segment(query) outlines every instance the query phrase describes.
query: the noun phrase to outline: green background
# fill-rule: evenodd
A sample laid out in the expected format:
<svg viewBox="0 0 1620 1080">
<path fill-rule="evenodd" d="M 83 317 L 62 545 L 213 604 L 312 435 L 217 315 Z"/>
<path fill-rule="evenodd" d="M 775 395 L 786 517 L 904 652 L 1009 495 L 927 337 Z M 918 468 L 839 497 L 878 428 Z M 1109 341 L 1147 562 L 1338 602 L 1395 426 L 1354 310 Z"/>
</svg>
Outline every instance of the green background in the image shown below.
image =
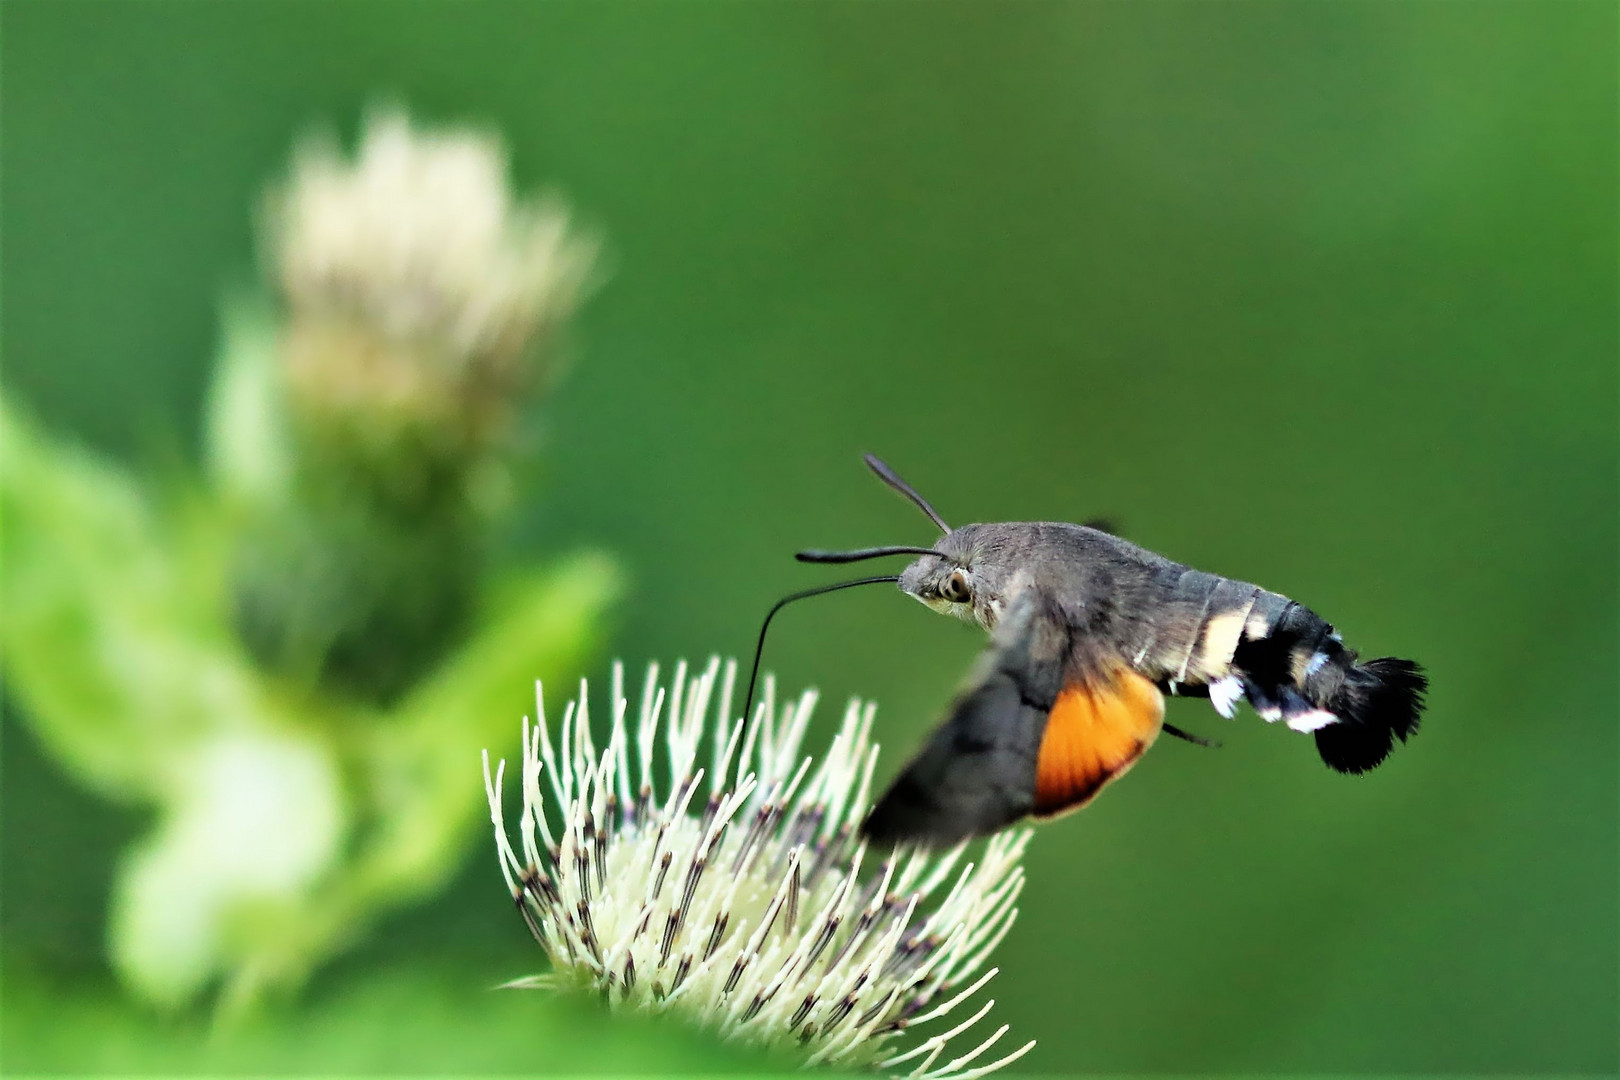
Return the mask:
<svg viewBox="0 0 1620 1080">
<path fill-rule="evenodd" d="M 95 448 L 149 465 L 193 450 L 225 290 L 253 279 L 251 207 L 301 131 L 327 123 L 351 137 L 364 104 L 391 95 L 426 120 L 487 120 L 507 136 L 521 186 L 556 185 L 607 238 L 611 279 L 578 324 L 579 367 L 550 404 L 548 482 L 512 543 L 540 553 L 599 543 L 621 554 L 634 578 L 614 645 L 627 662 L 746 653 L 764 608 L 781 593 L 830 578 L 788 558 L 796 547 L 930 542 L 931 528 L 859 467 L 863 449 L 885 455 L 953 521 L 1114 516 L 1130 537 L 1172 557 L 1290 594 L 1325 614 L 1365 653 L 1417 656 L 1434 680 L 1425 731 L 1378 772 L 1359 781 L 1327 773 L 1304 738 L 1176 701 L 1170 720 L 1227 742 L 1217 753 L 1168 740 L 1095 806 L 1036 837 L 1020 923 L 999 954 L 998 1013 L 1039 1045 L 1019 1071 L 1612 1072 L 1617 1061 L 1617 628 L 1616 9 L 1612 3 L 99 3 L 11 0 L 1 8 L 5 381 L 10 395 Z M 483 988 L 541 963 L 480 847 L 450 895 L 387 924 L 319 976 L 305 1000 L 232 1046 L 208 1045 L 196 1020 L 156 1022 L 118 997 L 101 954 L 112 859 L 143 822 L 79 794 L 9 714 L 4 728 L 1 904 L 7 1070 L 501 1071 L 616 1066 L 603 1029 Z M 789 685 L 820 685 L 824 732 L 848 693 L 875 697 L 890 771 L 939 713 L 980 639 L 883 589 L 820 599 L 784 615 L 767 661 Z"/>
</svg>

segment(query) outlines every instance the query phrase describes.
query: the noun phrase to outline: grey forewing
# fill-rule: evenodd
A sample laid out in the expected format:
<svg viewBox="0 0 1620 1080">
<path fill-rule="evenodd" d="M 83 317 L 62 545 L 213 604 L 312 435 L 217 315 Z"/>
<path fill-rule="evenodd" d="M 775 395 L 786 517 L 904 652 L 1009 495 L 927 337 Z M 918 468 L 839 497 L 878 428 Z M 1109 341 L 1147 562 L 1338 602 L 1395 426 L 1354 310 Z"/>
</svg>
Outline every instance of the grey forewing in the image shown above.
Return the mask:
<svg viewBox="0 0 1620 1080">
<path fill-rule="evenodd" d="M 1069 635 L 1033 589 L 1019 597 L 996 631 L 994 645 L 983 657 L 944 723 L 934 732 L 869 815 L 862 831 L 873 840 L 924 842 L 941 845 L 992 832 L 1034 811 L 1036 763 L 1047 717 L 1062 686 Z"/>
</svg>

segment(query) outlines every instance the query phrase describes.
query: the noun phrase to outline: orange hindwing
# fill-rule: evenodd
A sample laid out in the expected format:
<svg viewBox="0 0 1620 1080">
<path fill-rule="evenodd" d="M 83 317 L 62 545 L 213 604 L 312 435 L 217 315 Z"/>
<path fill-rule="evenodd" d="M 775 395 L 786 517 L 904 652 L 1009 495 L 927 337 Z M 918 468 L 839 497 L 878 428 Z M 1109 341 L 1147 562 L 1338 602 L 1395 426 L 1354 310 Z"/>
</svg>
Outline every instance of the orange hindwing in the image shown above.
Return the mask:
<svg viewBox="0 0 1620 1080">
<path fill-rule="evenodd" d="M 1085 806 L 1110 781 L 1126 772 L 1156 739 L 1164 714 L 1164 696 L 1147 678 L 1122 667 L 1094 686 L 1083 682 L 1072 683 L 1059 694 L 1050 713 L 1037 759 L 1035 816 L 1049 817 Z"/>
</svg>

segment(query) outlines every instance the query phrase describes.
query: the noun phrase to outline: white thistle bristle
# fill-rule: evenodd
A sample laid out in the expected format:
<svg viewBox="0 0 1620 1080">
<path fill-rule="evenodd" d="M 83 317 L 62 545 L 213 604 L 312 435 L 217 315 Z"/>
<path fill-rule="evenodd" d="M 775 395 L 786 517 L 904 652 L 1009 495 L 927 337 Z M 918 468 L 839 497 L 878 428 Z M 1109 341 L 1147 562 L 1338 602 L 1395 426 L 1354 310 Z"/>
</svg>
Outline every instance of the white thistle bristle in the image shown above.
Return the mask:
<svg viewBox="0 0 1620 1080">
<path fill-rule="evenodd" d="M 625 697 L 622 666 L 614 665 L 607 746 L 594 745 L 586 686 L 564 712 L 556 743 L 537 689 L 537 721 L 525 721 L 520 783 L 523 803 L 515 847 L 501 808 L 505 762 L 484 774 L 501 869 L 521 914 L 551 960 L 554 972 L 505 984 L 525 988 L 581 987 L 593 990 L 612 1006 L 673 1014 L 747 1044 L 795 1045 L 809 1064 L 890 1068 L 921 1059 L 906 1075 L 933 1080 L 972 1080 L 1023 1056 L 1034 1042 L 986 1065 L 976 1064 L 1005 1034 L 1005 1026 L 935 1068 L 949 1045 L 988 1013 L 989 1001 L 965 1022 L 896 1053 L 902 1032 L 941 1019 L 980 990 L 996 971 L 974 977 L 1016 918 L 1027 829 L 989 839 L 977 862 L 962 863 L 965 844 L 939 854 L 908 850 L 871 854 L 857 832 L 868 806 L 878 747 L 870 739 L 875 707 L 852 700 L 828 752 L 818 764 L 798 753 L 817 695 L 809 691 L 779 707 L 771 679 L 749 725 L 732 715 L 736 665 L 712 659 L 700 673 L 678 664 L 667 693 L 650 665 L 634 715 Z M 669 782 L 661 792 L 654 779 L 660 727 Z M 698 750 L 707 737 L 710 753 L 700 766 Z"/>
</svg>

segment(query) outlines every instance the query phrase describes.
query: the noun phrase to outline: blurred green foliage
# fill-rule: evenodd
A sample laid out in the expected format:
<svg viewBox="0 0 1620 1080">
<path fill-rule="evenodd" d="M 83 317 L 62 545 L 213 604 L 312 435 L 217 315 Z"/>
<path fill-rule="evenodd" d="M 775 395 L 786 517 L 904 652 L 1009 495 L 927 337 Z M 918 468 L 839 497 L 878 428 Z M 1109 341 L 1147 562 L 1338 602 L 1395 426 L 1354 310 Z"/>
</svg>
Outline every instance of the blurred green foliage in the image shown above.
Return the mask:
<svg viewBox="0 0 1620 1080">
<path fill-rule="evenodd" d="M 1093 807 L 1036 837 L 1021 921 L 999 956 L 998 1012 L 1040 1043 L 1021 1071 L 1613 1072 L 1620 958 L 1617 656 L 1616 13 L 1610 3 L 747 3 L 230 4 L 13 0 L 0 10 L 6 388 L 10 397 L 101 450 L 145 461 L 193 451 L 223 284 L 251 272 L 247 208 L 305 124 L 351 120 L 380 91 L 433 118 L 490 120 L 512 143 L 520 186 L 553 180 L 611 236 L 611 283 L 579 323 L 588 360 L 553 399 L 549 487 L 512 544 L 525 555 L 598 544 L 623 553 L 635 580 L 615 650 L 631 662 L 746 650 L 770 600 L 821 578 L 787 558 L 798 546 L 925 541 L 926 525 L 859 469 L 860 450 L 883 453 L 953 521 L 1115 516 L 1130 537 L 1178 559 L 1290 593 L 1330 617 L 1359 649 L 1418 657 L 1435 683 L 1426 729 L 1377 774 L 1354 781 L 1322 771 L 1308 743 L 1242 715 L 1228 726 L 1197 702 L 1172 703 L 1171 721 L 1226 741 L 1219 754 L 1167 743 Z M 559 1020 L 537 999 L 479 992 L 540 962 L 482 857 L 440 901 L 395 917 L 234 1052 L 147 1019 L 112 994 L 100 947 L 115 851 L 147 823 L 80 794 L 42 755 L 9 700 L 0 797 L 4 1067 L 15 1072 L 223 1069 L 506 1071 L 725 1067 Z M 877 589 L 803 606 L 784 618 L 767 661 L 787 682 L 877 699 L 888 771 L 935 719 L 979 639 Z M 511 723 L 528 705 L 517 674 L 476 717 Z"/>
<path fill-rule="evenodd" d="M 618 592 L 619 570 L 600 552 L 486 568 L 484 554 L 514 495 L 515 425 L 528 386 L 552 381 L 556 335 L 579 300 L 594 245 L 571 237 L 564 212 L 512 197 L 500 141 L 465 128 L 415 129 L 401 110 L 375 111 L 353 161 L 304 143 L 263 241 L 270 299 L 236 298 L 222 312 L 223 345 L 206 407 L 205 480 L 182 465 L 142 479 L 0 407 L 0 515 L 6 523 L 0 586 L 10 602 L 0 634 L 6 688 L 53 762 L 95 794 L 153 811 L 154 827 L 119 855 L 107 923 L 107 957 L 139 1003 L 173 1014 L 211 998 L 220 1027 L 237 1027 L 275 995 L 293 997 L 314 971 L 391 910 L 435 893 L 460 865 L 485 806 L 464 765 L 510 729 L 499 707 L 516 684 L 570 681 L 600 643 L 602 611 Z"/>
<path fill-rule="evenodd" d="M 199 491 L 175 492 L 168 513 L 154 512 L 151 494 L 113 468 L 53 442 L 26 419 L 0 408 L 0 515 L 6 523 L 0 583 L 7 601 L 0 633 L 10 691 L 58 762 L 102 797 L 159 808 L 159 825 L 126 858 L 114 896 L 109 949 L 134 989 L 159 1004 L 184 1005 L 215 977 L 225 977 L 226 1007 L 241 1008 L 271 987 L 295 987 L 380 912 L 432 894 L 460 865 L 470 825 L 483 815 L 482 790 L 465 782 L 466 764 L 511 727 L 502 710 L 515 686 L 571 676 L 599 644 L 599 610 L 617 591 L 617 570 L 602 554 L 578 555 L 542 569 L 513 570 L 489 589 L 475 632 L 390 709 L 309 695 L 259 674 L 229 629 L 223 567 L 232 537 L 228 515 Z"/>
</svg>

